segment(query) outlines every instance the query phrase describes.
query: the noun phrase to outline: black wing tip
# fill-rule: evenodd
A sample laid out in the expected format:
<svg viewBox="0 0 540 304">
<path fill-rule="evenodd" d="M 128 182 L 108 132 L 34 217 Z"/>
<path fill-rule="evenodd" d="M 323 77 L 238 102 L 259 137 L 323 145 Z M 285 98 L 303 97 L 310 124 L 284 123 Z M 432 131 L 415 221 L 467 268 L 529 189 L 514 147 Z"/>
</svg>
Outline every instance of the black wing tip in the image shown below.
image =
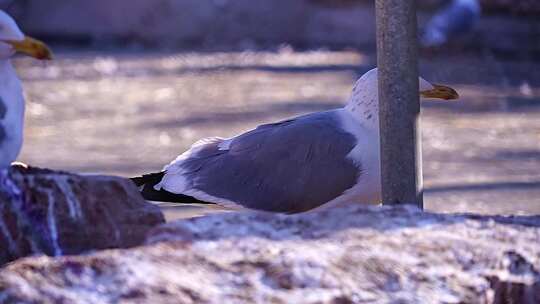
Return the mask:
<svg viewBox="0 0 540 304">
<path fill-rule="evenodd" d="M 216 205 L 213 203 L 199 200 L 191 196 L 180 194 L 172 193 L 162 189 L 156 190 L 151 186 L 146 185 L 141 192 L 142 196 L 147 200 L 152 201 L 165 202 L 185 204 L 195 204 Z"/>
<path fill-rule="evenodd" d="M 141 176 L 133 177 L 129 179 L 138 187 L 140 187 L 146 185 L 155 185 L 161 181 L 166 172 L 167 171 L 163 171 L 155 173 L 144 174 Z"/>
<path fill-rule="evenodd" d="M 172 193 L 162 189 L 158 190 L 154 189 L 154 186 L 160 182 L 163 178 L 166 172 L 167 171 L 160 171 L 162 172 L 151 173 L 140 176 L 129 178 L 137 187 L 142 187 L 141 194 L 144 199 L 152 201 L 169 202 L 175 203 L 190 204 L 210 204 L 214 205 L 214 203 L 209 202 L 201 201 L 191 196 L 180 194 Z"/>
</svg>

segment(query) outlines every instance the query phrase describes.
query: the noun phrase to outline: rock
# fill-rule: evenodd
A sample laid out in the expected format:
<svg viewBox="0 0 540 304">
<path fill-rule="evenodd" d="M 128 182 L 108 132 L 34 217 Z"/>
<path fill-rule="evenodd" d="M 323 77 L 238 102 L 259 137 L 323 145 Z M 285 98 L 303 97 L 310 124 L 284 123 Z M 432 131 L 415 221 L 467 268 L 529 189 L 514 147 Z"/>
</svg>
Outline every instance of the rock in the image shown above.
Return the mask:
<svg viewBox="0 0 540 304">
<path fill-rule="evenodd" d="M 134 185 L 129 181 L 118 177 L 102 176 L 85 176 L 34 168 L 12 167 L 11 178 L 23 192 L 23 200 L 6 202 L 5 197 L 0 203 L 0 265 L 26 255 L 42 253 L 49 255 L 76 254 L 95 249 L 116 248 L 125 248 L 140 244 L 148 230 L 156 225 L 164 222 L 164 218 L 158 207 L 144 201 Z"/>
<path fill-rule="evenodd" d="M 25 258 L 0 270 L 0 302 L 81 303 L 540 303 L 540 245 L 540 217 L 488 217 L 424 213 L 412 207 L 350 207 L 290 216 L 255 213 L 229 213 L 173 222 L 157 227 L 150 232 L 145 246 L 124 250 L 109 250 L 85 256 Z"/>
</svg>

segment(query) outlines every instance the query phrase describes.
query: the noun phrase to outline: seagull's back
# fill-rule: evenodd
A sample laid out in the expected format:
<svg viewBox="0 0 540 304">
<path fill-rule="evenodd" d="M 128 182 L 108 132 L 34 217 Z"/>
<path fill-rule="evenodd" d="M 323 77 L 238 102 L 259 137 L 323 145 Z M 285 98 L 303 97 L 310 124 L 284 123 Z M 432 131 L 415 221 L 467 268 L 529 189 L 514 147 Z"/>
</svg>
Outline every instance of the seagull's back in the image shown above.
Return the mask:
<svg viewBox="0 0 540 304">
<path fill-rule="evenodd" d="M 167 167 L 163 179 L 155 188 L 191 196 L 201 200 L 217 203 L 224 205 L 269 211 L 290 213 L 306 211 L 320 206 L 338 197 L 355 185 L 362 171 L 360 163 L 348 156 L 358 143 L 355 136 L 344 129 L 342 119 L 343 109 L 311 114 L 280 122 L 260 126 L 253 130 L 230 139 L 215 138 L 194 146 Z"/>
</svg>

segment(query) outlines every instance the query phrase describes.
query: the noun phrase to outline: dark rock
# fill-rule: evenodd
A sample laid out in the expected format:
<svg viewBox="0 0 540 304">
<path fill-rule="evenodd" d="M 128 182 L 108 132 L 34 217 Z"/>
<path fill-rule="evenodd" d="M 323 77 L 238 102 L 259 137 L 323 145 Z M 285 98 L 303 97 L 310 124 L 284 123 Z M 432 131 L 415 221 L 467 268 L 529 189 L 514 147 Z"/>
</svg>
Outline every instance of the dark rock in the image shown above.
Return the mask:
<svg viewBox="0 0 540 304">
<path fill-rule="evenodd" d="M 0 302 L 81 303 L 97 302 L 102 303 L 539 303 L 540 217 L 493 217 L 429 214 L 410 207 L 350 207 L 290 216 L 254 213 L 221 214 L 169 223 L 157 227 L 150 232 L 145 246 L 124 250 L 110 250 L 89 255 L 58 258 L 43 257 L 22 259 L 0 270 Z"/>
<path fill-rule="evenodd" d="M 130 181 L 118 177 L 102 176 L 85 176 L 34 168 L 12 167 L 11 178 L 22 191 L 22 201 L 10 200 L 4 197 L 0 202 L 0 265 L 26 255 L 42 253 L 50 255 L 78 254 L 92 249 L 123 248 L 137 245 L 142 242 L 147 231 L 154 226 L 165 221 L 158 207 L 144 201 L 137 190 Z"/>
<path fill-rule="evenodd" d="M 537 269 L 538 263 L 536 266 L 530 263 L 527 258 L 512 250 L 505 253 L 493 275 L 487 275 L 486 277 L 489 281 L 494 292 L 494 303 L 498 304 L 507 303 L 522 303 L 527 304 L 540 303 L 540 274 Z"/>
</svg>

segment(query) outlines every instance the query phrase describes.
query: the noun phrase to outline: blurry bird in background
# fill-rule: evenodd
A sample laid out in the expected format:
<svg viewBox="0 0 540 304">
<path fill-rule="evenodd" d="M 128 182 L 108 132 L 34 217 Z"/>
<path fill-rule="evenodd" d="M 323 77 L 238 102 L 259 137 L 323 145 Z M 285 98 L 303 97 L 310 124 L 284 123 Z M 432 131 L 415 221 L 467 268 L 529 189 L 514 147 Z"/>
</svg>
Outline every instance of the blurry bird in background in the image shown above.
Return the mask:
<svg viewBox="0 0 540 304">
<path fill-rule="evenodd" d="M 17 158 L 22 146 L 23 136 L 23 129 L 25 102 L 21 83 L 11 62 L 11 57 L 16 53 L 22 53 L 40 60 L 46 60 L 51 59 L 52 55 L 48 47 L 42 42 L 24 35 L 15 22 L 9 15 L 0 10 L 0 192 L 9 199 L 20 197 L 20 191 L 9 178 L 9 168 L 11 164 Z"/>
<path fill-rule="evenodd" d="M 445 44 L 451 39 L 464 34 L 472 30 L 479 19 L 481 14 L 481 9 L 478 0 L 454 0 L 436 13 L 425 26 L 420 38 L 420 43 L 422 47 L 437 47 Z"/>
</svg>

